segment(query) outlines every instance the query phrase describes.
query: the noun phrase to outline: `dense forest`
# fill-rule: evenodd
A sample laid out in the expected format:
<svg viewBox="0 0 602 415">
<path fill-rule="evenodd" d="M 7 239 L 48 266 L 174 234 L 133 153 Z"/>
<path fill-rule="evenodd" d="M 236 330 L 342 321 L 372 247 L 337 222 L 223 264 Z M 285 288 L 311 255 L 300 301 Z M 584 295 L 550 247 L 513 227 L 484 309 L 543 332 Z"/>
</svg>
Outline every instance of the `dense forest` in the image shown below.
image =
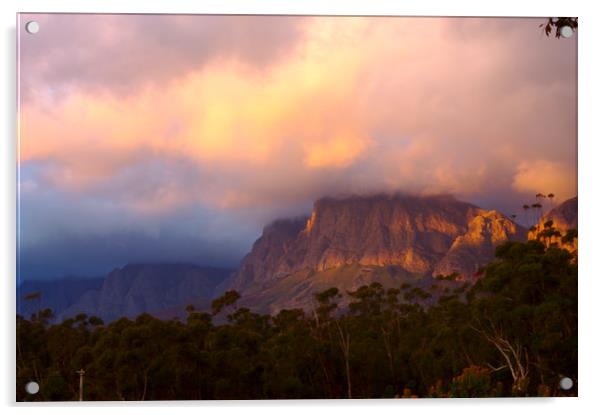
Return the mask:
<svg viewBox="0 0 602 415">
<path fill-rule="evenodd" d="M 164 321 L 143 313 L 133 321 L 123 318 L 106 325 L 98 317 L 83 315 L 51 325 L 52 310 L 40 310 L 27 319 L 17 315 L 17 400 L 77 400 L 79 395 L 79 370 L 84 369 L 83 400 L 287 399 L 298 398 L 489 397 L 506 396 L 577 396 L 577 267 L 575 255 L 559 247 L 535 240 L 526 242 L 508 242 L 496 248 L 496 259 L 483 269 L 483 276 L 474 284 L 460 284 L 439 297 L 435 304 L 427 307 L 424 300 L 432 295 L 428 290 L 407 285 L 386 289 L 376 282 L 345 294 L 334 288 L 315 294 L 315 306 L 311 313 L 298 309 L 280 311 L 277 315 L 261 315 L 237 306 L 238 293 L 230 290 L 212 303 L 212 313 L 200 312 L 189 306 L 187 321 L 172 320 Z M 40 393 L 28 396 L 23 386 L 31 379 L 40 384 Z M 568 392 L 559 388 L 559 379 L 570 377 L 575 385 Z M 338 303 L 344 294 L 352 298 L 347 308 Z"/>
</svg>

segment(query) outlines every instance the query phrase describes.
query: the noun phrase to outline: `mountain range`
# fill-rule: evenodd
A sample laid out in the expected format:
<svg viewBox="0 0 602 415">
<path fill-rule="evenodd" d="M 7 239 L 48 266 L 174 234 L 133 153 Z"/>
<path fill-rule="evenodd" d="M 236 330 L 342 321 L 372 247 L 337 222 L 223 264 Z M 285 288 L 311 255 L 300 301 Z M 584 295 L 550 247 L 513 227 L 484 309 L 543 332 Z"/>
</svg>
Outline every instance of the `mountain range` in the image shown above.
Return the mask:
<svg viewBox="0 0 602 415">
<path fill-rule="evenodd" d="M 387 287 L 410 281 L 428 281 L 440 275 L 458 273 L 457 280 L 473 282 L 478 276 L 478 269 L 493 258 L 495 246 L 505 241 L 526 239 L 527 231 L 499 212 L 484 210 L 449 196 L 419 197 L 398 194 L 340 198 L 325 198 L 317 201 L 309 217 L 277 221 L 265 227 L 262 236 L 255 242 L 250 253 L 243 259 L 240 269 L 229 282 L 230 287 L 242 293 L 242 304 L 273 313 L 283 308 L 299 307 L 310 308 L 313 293 L 334 285 L 343 291 L 355 289 L 364 284 L 376 281 Z"/>
<path fill-rule="evenodd" d="M 124 316 L 132 318 L 146 311 L 163 318 L 182 317 L 187 304 L 193 304 L 197 309 L 208 310 L 212 299 L 227 290 L 236 289 L 241 295 L 240 304 L 257 311 L 275 313 L 284 308 L 311 308 L 314 293 L 335 286 L 344 294 L 362 285 L 377 281 L 385 287 L 397 287 L 404 283 L 424 287 L 436 285 L 442 291 L 452 289 L 454 285 L 475 282 L 479 277 L 479 268 L 494 259 L 494 247 L 507 240 L 527 240 L 527 230 L 496 210 L 485 210 L 447 195 L 426 197 L 381 194 L 377 195 L 319 199 L 308 216 L 277 220 L 266 226 L 237 270 L 204 267 L 190 264 L 130 264 L 114 270 L 104 278 L 84 281 L 71 278 L 52 282 L 24 282 L 19 288 L 19 311 L 27 316 L 38 304 L 21 300 L 23 295 L 36 291 L 42 291 L 41 306 L 53 309 L 59 320 L 79 313 L 94 314 L 108 321 Z M 558 216 L 558 225 L 564 217 L 568 226 L 572 226 L 571 218 L 576 218 L 576 199 L 560 205 L 548 214 Z M 452 278 L 440 278 L 454 273 Z"/>
<path fill-rule="evenodd" d="M 162 264 L 130 264 L 114 270 L 103 279 L 76 279 L 72 278 L 55 281 L 25 281 L 18 290 L 19 298 L 19 313 L 28 317 L 38 308 L 51 308 L 58 321 L 83 313 L 100 317 L 107 322 L 122 317 L 133 318 L 142 313 L 151 313 L 167 318 L 183 316 L 186 304 L 194 304 L 199 308 L 207 308 L 215 294 L 214 289 L 231 274 L 234 270 L 180 263 Z M 23 297 L 29 293 L 41 292 L 40 300 L 26 301 Z"/>
<path fill-rule="evenodd" d="M 94 278 L 89 277 L 85 278 L 70 276 L 65 278 L 50 280 L 26 280 L 17 286 L 17 313 L 28 318 L 39 309 L 50 308 L 54 313 L 61 312 L 77 302 L 82 296 L 89 291 L 97 290 L 101 288 L 104 280 L 102 277 Z M 25 299 L 26 296 L 32 296 L 37 298 Z"/>
</svg>

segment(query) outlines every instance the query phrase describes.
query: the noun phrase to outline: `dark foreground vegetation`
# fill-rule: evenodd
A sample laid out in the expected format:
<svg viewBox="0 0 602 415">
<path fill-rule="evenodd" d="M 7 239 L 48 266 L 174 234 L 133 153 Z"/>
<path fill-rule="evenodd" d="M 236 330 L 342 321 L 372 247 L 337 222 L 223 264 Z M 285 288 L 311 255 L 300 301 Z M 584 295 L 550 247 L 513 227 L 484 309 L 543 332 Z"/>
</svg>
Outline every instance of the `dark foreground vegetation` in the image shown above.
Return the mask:
<svg viewBox="0 0 602 415">
<path fill-rule="evenodd" d="M 187 321 L 162 321 L 144 313 L 134 321 L 123 318 L 106 325 L 98 318 L 81 315 L 58 324 L 49 325 L 50 310 L 39 311 L 29 320 L 17 316 L 17 400 L 77 400 L 79 392 L 79 369 L 85 369 L 83 400 L 140 400 L 330 398 L 550 396 L 566 395 L 575 396 L 577 392 L 577 267 L 575 259 L 568 251 L 536 241 L 509 242 L 497 248 L 495 261 L 485 268 L 483 277 L 472 287 L 459 286 L 426 310 L 421 304 L 428 292 L 404 285 L 398 289 L 385 289 L 376 282 L 350 293 L 351 303 L 344 311 L 336 304 L 342 296 L 336 288 L 316 294 L 316 308 L 310 314 L 300 310 L 284 310 L 274 316 L 260 315 L 235 305 L 239 294 L 231 290 L 213 303 L 213 314 L 198 312 L 189 306 Z M 27 396 L 24 386 L 30 379 L 40 383 L 40 393 Z M 559 389 L 559 380 L 564 376 L 572 378 L 576 385 L 569 391 Z M 227 315 L 228 323 L 217 325 L 212 317 Z"/>
</svg>

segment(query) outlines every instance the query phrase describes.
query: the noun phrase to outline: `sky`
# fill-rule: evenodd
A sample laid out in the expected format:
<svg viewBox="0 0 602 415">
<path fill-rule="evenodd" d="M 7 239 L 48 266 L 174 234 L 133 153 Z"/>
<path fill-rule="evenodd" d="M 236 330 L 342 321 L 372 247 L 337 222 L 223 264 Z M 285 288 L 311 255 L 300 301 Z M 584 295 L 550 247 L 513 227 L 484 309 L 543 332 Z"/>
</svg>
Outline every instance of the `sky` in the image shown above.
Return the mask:
<svg viewBox="0 0 602 415">
<path fill-rule="evenodd" d="M 130 262 L 189 262 L 217 266 L 236 267 L 266 224 L 277 218 L 309 214 L 314 201 L 323 196 L 396 192 L 427 195 L 445 193 L 486 208 L 520 216 L 522 203 L 534 203 L 535 193 L 555 193 L 557 202 L 576 195 L 577 99 L 577 35 L 569 39 L 547 38 L 539 26 L 543 18 L 442 18 L 263 16 L 115 15 L 21 14 L 19 40 L 19 279 L 46 279 L 67 276 L 97 276 Z M 24 31 L 26 21 L 37 20 L 41 29 L 34 36 Z"/>
</svg>

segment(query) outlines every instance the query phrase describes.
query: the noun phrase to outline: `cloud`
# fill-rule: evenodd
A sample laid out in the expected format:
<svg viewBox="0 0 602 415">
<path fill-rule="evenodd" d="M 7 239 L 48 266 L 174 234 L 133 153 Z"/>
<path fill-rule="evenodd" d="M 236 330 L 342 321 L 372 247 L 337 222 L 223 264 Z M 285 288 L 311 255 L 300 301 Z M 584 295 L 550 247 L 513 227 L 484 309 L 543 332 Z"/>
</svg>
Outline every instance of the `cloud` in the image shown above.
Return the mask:
<svg viewBox="0 0 602 415">
<path fill-rule="evenodd" d="M 23 186 L 31 194 L 24 206 L 52 223 L 50 214 L 35 207 L 56 198 L 54 218 L 67 211 L 66 200 L 72 201 L 107 229 L 117 230 L 126 223 L 141 232 L 194 207 L 212 213 L 200 215 L 206 227 L 216 228 L 230 220 L 241 228 L 255 230 L 276 217 L 307 212 L 314 199 L 330 194 L 402 191 L 422 194 L 451 193 L 478 204 L 512 213 L 529 193 L 542 191 L 570 197 L 576 193 L 576 39 L 548 39 L 539 31 L 539 19 L 299 17 L 81 16 L 40 16 L 42 36 L 22 39 L 22 94 L 20 143 Z M 195 215 L 183 215 L 178 220 L 188 224 Z M 76 217 L 72 229 L 82 229 Z M 246 230 L 238 240 L 252 237 Z M 85 26 L 93 29 L 76 37 Z M 228 226 L 224 232 L 238 232 Z"/>
<path fill-rule="evenodd" d="M 306 143 L 302 146 L 305 154 L 304 163 L 308 168 L 341 167 L 345 167 L 352 163 L 365 151 L 369 145 L 369 139 L 355 136 L 352 131 L 350 134 L 338 134 L 327 140 L 317 143 Z"/>
<path fill-rule="evenodd" d="M 22 14 L 21 19 L 22 23 L 34 18 L 40 25 L 39 35 L 30 36 L 21 27 L 20 48 L 21 92 L 22 99 L 53 102 L 77 90 L 85 90 L 94 93 L 108 93 L 122 97 L 136 94 L 149 85 L 166 86 L 174 79 L 196 70 L 206 64 L 220 58 L 229 58 L 243 61 L 259 71 L 286 55 L 299 36 L 299 25 L 305 20 L 299 17 L 273 16 L 227 16 L 92 14 Z"/>
<path fill-rule="evenodd" d="M 123 195 L 124 200 L 115 201 L 101 193 L 88 195 L 74 194 L 44 187 L 30 191 L 22 191 L 19 213 L 20 225 L 18 248 L 19 279 L 30 279 L 68 276 L 97 276 L 104 275 L 114 268 L 133 262 L 190 262 L 199 264 L 234 268 L 249 249 L 261 226 L 242 218 L 196 204 L 191 204 L 150 212 L 133 208 L 136 198 Z"/>
<path fill-rule="evenodd" d="M 567 163 L 557 162 L 546 160 L 535 160 L 533 161 L 524 161 L 519 164 L 513 182 L 513 186 L 517 191 L 532 194 L 541 193 L 545 194 L 554 193 L 557 199 L 563 201 L 575 195 L 576 184 L 577 180 L 575 165 Z"/>
<path fill-rule="evenodd" d="M 239 245 L 218 241 L 205 241 L 199 238 L 171 233 L 163 233 L 155 237 L 151 237 L 139 231 L 119 232 L 107 234 L 89 234 L 53 235 L 42 244 L 25 246 L 20 252 L 19 259 L 20 266 L 19 281 L 73 276 L 78 277 L 105 276 L 112 270 L 130 263 L 161 263 L 175 263 L 182 262 L 236 269 L 238 261 L 244 253 Z"/>
</svg>

